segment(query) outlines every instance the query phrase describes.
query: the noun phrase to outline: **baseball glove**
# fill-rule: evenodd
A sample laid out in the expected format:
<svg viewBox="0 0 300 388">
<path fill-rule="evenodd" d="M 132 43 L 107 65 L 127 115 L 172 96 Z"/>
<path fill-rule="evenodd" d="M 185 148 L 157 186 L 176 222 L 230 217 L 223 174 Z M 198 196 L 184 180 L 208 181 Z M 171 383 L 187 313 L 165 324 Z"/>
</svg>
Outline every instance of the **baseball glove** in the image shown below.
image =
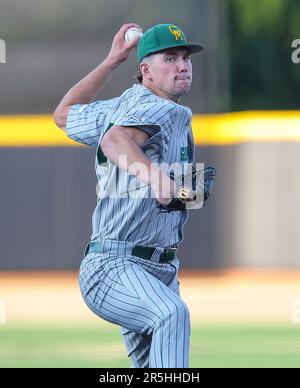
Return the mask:
<svg viewBox="0 0 300 388">
<path fill-rule="evenodd" d="M 204 204 L 210 196 L 213 190 L 217 170 L 212 166 L 208 166 L 203 169 L 199 169 L 197 170 L 195 165 L 193 165 L 191 171 L 184 175 L 174 176 L 174 174 L 170 174 L 170 178 L 174 180 L 176 184 L 177 192 L 167 206 L 162 204 L 157 201 L 157 207 L 163 211 L 169 212 L 172 211 L 183 211 L 187 209 L 196 209 L 206 205 Z"/>
</svg>

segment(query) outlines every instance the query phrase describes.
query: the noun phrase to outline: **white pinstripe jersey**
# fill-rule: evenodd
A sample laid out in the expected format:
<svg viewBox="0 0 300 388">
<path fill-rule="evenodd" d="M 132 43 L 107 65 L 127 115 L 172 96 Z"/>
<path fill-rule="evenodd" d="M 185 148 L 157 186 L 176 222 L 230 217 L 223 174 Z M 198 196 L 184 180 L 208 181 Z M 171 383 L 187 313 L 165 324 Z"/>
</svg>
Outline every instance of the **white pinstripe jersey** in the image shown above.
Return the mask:
<svg viewBox="0 0 300 388">
<path fill-rule="evenodd" d="M 76 104 L 71 107 L 68 116 L 66 131 L 70 138 L 81 143 L 96 147 L 95 166 L 99 184 L 99 190 L 97 204 L 92 220 L 93 228 L 92 241 L 105 238 L 114 240 L 129 241 L 137 244 L 164 247 L 178 246 L 183 238 L 183 228 L 188 216 L 187 211 L 179 212 L 163 212 L 157 208 L 155 199 L 150 197 L 151 189 L 135 177 L 120 169 L 104 157 L 100 148 L 101 140 L 106 132 L 112 125 L 129 126 L 137 127 L 151 136 L 142 147 L 144 154 L 154 163 L 178 163 L 184 168 L 188 162 L 194 161 L 194 144 L 191 126 L 192 113 L 190 109 L 169 100 L 161 98 L 142 85 L 135 84 L 132 88 L 128 89 L 119 97 L 104 101 L 97 101 L 86 105 Z M 106 194 L 116 192 L 123 194 L 121 198 L 116 195 L 112 198 Z"/>
</svg>

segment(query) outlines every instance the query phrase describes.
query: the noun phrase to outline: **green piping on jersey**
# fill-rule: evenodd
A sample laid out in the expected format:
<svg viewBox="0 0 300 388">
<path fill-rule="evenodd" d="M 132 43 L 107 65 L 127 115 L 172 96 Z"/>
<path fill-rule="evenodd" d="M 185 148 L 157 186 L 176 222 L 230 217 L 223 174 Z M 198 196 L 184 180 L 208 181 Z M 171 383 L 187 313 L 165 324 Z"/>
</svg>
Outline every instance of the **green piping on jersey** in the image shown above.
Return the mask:
<svg viewBox="0 0 300 388">
<path fill-rule="evenodd" d="M 103 153 L 101 149 L 100 145 L 98 145 L 97 150 L 97 160 L 99 165 L 105 163 L 107 163 L 107 159 L 105 155 Z M 105 130 L 104 134 L 105 136 L 105 133 L 115 124 L 111 123 L 110 123 L 107 129 Z"/>
</svg>

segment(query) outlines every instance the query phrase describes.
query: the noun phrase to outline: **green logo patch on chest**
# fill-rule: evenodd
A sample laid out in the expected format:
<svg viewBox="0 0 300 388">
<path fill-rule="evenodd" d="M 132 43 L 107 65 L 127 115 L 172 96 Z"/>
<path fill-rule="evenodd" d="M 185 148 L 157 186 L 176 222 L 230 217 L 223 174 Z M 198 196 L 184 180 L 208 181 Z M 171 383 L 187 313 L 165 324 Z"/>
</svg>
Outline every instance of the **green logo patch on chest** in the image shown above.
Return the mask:
<svg viewBox="0 0 300 388">
<path fill-rule="evenodd" d="M 188 161 L 189 159 L 189 155 L 188 148 L 187 146 L 185 147 L 181 147 L 181 161 Z"/>
</svg>

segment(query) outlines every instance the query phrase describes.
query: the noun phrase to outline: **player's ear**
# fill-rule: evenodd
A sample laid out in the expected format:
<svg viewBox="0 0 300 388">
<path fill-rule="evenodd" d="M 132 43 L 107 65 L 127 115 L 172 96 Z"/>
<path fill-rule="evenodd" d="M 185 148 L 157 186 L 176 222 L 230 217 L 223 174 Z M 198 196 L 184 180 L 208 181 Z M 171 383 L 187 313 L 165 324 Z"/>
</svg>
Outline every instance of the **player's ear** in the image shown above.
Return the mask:
<svg viewBox="0 0 300 388">
<path fill-rule="evenodd" d="M 140 71 L 143 77 L 143 79 L 153 80 L 152 79 L 150 69 L 150 67 L 148 63 L 144 62 L 140 64 Z"/>
</svg>

